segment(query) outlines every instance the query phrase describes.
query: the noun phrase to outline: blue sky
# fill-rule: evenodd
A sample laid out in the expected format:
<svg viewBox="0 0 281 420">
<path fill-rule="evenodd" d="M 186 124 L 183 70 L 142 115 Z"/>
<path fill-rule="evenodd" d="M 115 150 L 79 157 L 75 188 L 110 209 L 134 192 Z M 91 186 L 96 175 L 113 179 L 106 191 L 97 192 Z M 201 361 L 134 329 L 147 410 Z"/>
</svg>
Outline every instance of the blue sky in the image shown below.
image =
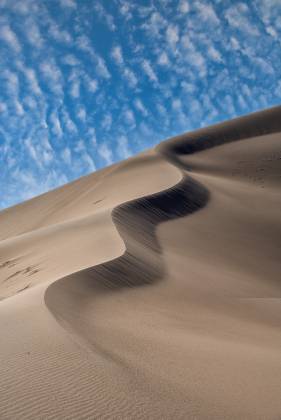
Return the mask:
<svg viewBox="0 0 281 420">
<path fill-rule="evenodd" d="M 170 136 L 280 103 L 281 91 L 280 41 L 281 37 L 281 0 L 236 1 L 232 0 L 160 0 L 156 1 L 112 0 L 103 1 L 75 0 L 0 0 L 0 208 L 7 207 L 58 186 L 150 147 Z"/>
</svg>

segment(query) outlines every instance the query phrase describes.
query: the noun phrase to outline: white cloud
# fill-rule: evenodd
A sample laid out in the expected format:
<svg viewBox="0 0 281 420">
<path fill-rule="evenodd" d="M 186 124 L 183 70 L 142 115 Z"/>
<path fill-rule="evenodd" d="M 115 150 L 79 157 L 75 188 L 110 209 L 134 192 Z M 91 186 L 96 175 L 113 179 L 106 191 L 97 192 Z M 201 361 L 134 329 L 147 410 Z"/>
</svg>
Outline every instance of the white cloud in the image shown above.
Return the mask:
<svg viewBox="0 0 281 420">
<path fill-rule="evenodd" d="M 36 150 L 33 144 L 31 139 L 29 138 L 28 138 L 24 140 L 24 142 L 25 146 L 29 154 L 36 163 L 40 166 L 40 161 L 37 155 L 37 154 Z"/>
<path fill-rule="evenodd" d="M 137 86 L 138 82 L 138 80 L 135 74 L 132 70 L 127 67 L 125 67 L 123 71 L 124 78 L 127 80 L 130 87 L 135 88 Z"/>
<path fill-rule="evenodd" d="M 133 111 L 129 109 L 128 109 L 124 111 L 124 115 L 125 121 L 128 125 L 133 126 L 135 126 L 136 122 L 135 121 L 135 117 Z"/>
<path fill-rule="evenodd" d="M 6 86 L 8 91 L 12 96 L 16 96 L 18 95 L 19 87 L 19 79 L 17 73 L 12 72 L 9 70 L 5 70 L 2 72 L 2 76 L 6 81 Z"/>
<path fill-rule="evenodd" d="M 181 109 L 182 105 L 181 100 L 177 98 L 178 99 L 173 99 L 172 102 L 172 107 L 174 110 L 178 110 Z"/>
<path fill-rule="evenodd" d="M 0 102 L 0 113 L 5 113 L 7 110 L 7 106 L 4 102 Z"/>
<path fill-rule="evenodd" d="M 144 59 L 141 64 L 144 71 L 148 77 L 151 82 L 156 82 L 157 84 L 158 80 L 157 75 L 155 73 L 150 63 L 147 59 Z"/>
<path fill-rule="evenodd" d="M 114 60 L 116 64 L 120 66 L 124 64 L 123 56 L 121 46 L 116 46 L 112 48 L 111 52 L 111 56 Z"/>
<path fill-rule="evenodd" d="M 71 151 L 67 146 L 66 149 L 65 147 L 61 153 L 62 158 L 67 165 L 71 165 L 72 161 L 72 158 Z"/>
<path fill-rule="evenodd" d="M 103 58 L 98 55 L 94 50 L 93 46 L 91 44 L 90 40 L 87 36 L 83 35 L 80 35 L 76 40 L 76 45 L 80 51 L 82 51 L 87 52 L 87 53 L 93 61 L 96 67 L 97 74 L 106 79 L 109 79 L 111 76 L 105 62 Z"/>
<path fill-rule="evenodd" d="M 252 36 L 258 36 L 259 32 L 258 28 L 251 23 L 248 17 L 248 12 L 249 12 L 248 8 L 245 4 L 239 3 L 238 5 L 229 7 L 224 14 L 225 17 L 229 25 L 233 28 Z"/>
<path fill-rule="evenodd" d="M 275 30 L 273 26 L 266 26 L 265 29 L 267 33 L 275 39 L 279 38 L 278 37 L 278 34 L 276 30 Z"/>
<path fill-rule="evenodd" d="M 148 114 L 148 112 L 140 98 L 136 98 L 134 101 L 134 104 L 137 110 L 141 112 L 144 116 L 147 116 Z"/>
<path fill-rule="evenodd" d="M 169 65 L 170 64 L 168 56 L 166 52 L 164 51 L 163 51 L 158 58 L 158 64 L 162 65 L 163 66 Z"/>
<path fill-rule="evenodd" d="M 129 20 L 132 19 L 132 14 L 130 10 L 132 6 L 132 4 L 130 2 L 123 0 L 121 4 L 120 5 L 120 9 L 119 9 L 121 14 L 125 17 L 125 20 Z"/>
<path fill-rule="evenodd" d="M 65 30 L 61 30 L 56 23 L 55 24 L 51 18 L 49 21 L 49 34 L 52 38 L 58 42 L 65 44 L 69 44 L 73 42 L 72 36 Z"/>
<path fill-rule="evenodd" d="M 217 62 L 223 62 L 222 57 L 219 51 L 212 45 L 211 44 L 208 48 L 208 54 L 211 59 Z"/>
<path fill-rule="evenodd" d="M 70 95 L 74 98 L 78 98 L 80 95 L 80 82 L 79 80 L 75 80 L 73 81 L 72 82 L 70 88 Z"/>
<path fill-rule="evenodd" d="M 82 158 L 87 166 L 89 171 L 93 172 L 96 171 L 96 167 L 94 162 L 92 158 L 89 154 L 90 153 L 85 152 L 82 154 Z"/>
<path fill-rule="evenodd" d="M 109 165 L 113 163 L 113 157 L 111 149 L 109 149 L 108 145 L 105 143 L 103 143 L 98 146 L 98 151 L 99 155 L 103 158 L 107 165 Z"/>
<path fill-rule="evenodd" d="M 17 68 L 21 71 L 27 80 L 31 89 L 32 93 L 37 96 L 41 96 L 42 92 L 40 88 L 36 73 L 35 72 L 32 68 L 26 67 L 21 61 L 17 61 L 16 64 Z"/>
<path fill-rule="evenodd" d="M 40 69 L 42 73 L 48 82 L 50 89 L 56 94 L 63 95 L 63 79 L 62 74 L 60 70 L 53 59 L 51 60 L 46 61 L 48 60 L 43 61 L 40 65 Z"/>
<path fill-rule="evenodd" d="M 38 48 L 42 48 L 44 43 L 42 36 L 41 37 L 40 31 L 36 23 L 34 22 L 30 19 L 28 19 L 25 23 L 25 34 L 28 40 L 34 47 Z"/>
<path fill-rule="evenodd" d="M 106 79 L 109 79 L 111 76 L 105 63 L 104 59 L 99 56 L 96 56 L 96 65 L 97 73 L 101 76 Z"/>
<path fill-rule="evenodd" d="M 51 129 L 54 134 L 59 137 L 60 137 L 63 135 L 63 131 L 62 130 L 60 121 L 58 116 L 56 112 L 54 111 L 53 111 L 50 116 L 50 121 L 52 125 Z"/>
<path fill-rule="evenodd" d="M 235 50 L 236 50 L 240 51 L 241 49 L 241 47 L 239 41 L 236 39 L 238 38 L 232 37 L 231 36 L 230 41 L 231 47 Z"/>
<path fill-rule="evenodd" d="M 66 109 L 63 109 L 62 112 L 62 119 L 64 124 L 66 128 L 69 133 L 77 133 L 78 131 L 76 126 L 70 116 Z"/>
<path fill-rule="evenodd" d="M 108 129 L 109 131 L 112 125 L 112 117 L 110 113 L 106 113 L 101 121 L 101 128 L 108 131 Z"/>
<path fill-rule="evenodd" d="M 68 54 L 62 58 L 64 59 L 62 60 L 64 64 L 66 64 L 70 66 L 77 66 L 81 63 L 80 62 L 73 54 Z"/>
<path fill-rule="evenodd" d="M 74 0 L 60 0 L 61 7 L 66 8 L 75 9 L 77 6 Z"/>
<path fill-rule="evenodd" d="M 142 26 L 149 36 L 154 38 L 155 39 L 162 37 L 161 36 L 161 31 L 166 28 L 167 24 L 167 22 L 165 18 L 159 13 L 155 11 L 151 14 L 151 15 L 149 19 Z"/>
<path fill-rule="evenodd" d="M 16 114 L 20 116 L 24 115 L 24 111 L 23 107 L 21 103 L 18 99 L 14 99 L 14 106 Z"/>
<path fill-rule="evenodd" d="M 167 29 L 166 32 L 166 37 L 167 41 L 171 46 L 173 49 L 179 40 L 179 30 L 177 26 L 176 25 L 172 25 L 170 24 Z"/>
<path fill-rule="evenodd" d="M 1 39 L 7 43 L 14 51 L 18 53 L 21 51 L 21 47 L 17 37 L 16 35 L 11 29 L 9 25 L 5 25 L 0 28 L 0 39 Z"/>
<path fill-rule="evenodd" d="M 78 120 L 79 119 L 83 122 L 87 121 L 86 120 L 86 116 L 87 116 L 85 107 L 82 105 L 81 104 L 78 108 L 77 113 Z"/>
<path fill-rule="evenodd" d="M 101 3 L 96 3 L 94 7 L 96 12 L 97 12 L 101 20 L 105 22 L 111 31 L 115 31 L 116 29 L 116 25 L 115 27 L 113 16 L 108 13 L 105 9 Z"/>
<path fill-rule="evenodd" d="M 117 141 L 117 152 L 119 156 L 121 159 L 125 159 L 132 155 L 132 153 L 129 147 L 129 144 L 127 138 L 123 135 L 119 137 Z"/>
<path fill-rule="evenodd" d="M 185 14 L 189 12 L 190 8 L 188 2 L 185 0 L 181 0 L 179 3 L 178 10 L 183 14 Z"/>
<path fill-rule="evenodd" d="M 24 104 L 28 106 L 29 108 L 33 110 L 33 111 L 37 109 L 38 105 L 37 101 L 31 96 L 25 96 L 23 100 Z"/>
<path fill-rule="evenodd" d="M 97 91 L 98 87 L 98 82 L 94 79 L 92 79 L 87 76 L 85 78 L 84 76 L 85 82 L 86 80 L 88 90 L 92 93 L 95 93 Z"/>
<path fill-rule="evenodd" d="M 90 127 L 87 131 L 87 137 L 90 142 L 92 146 L 96 146 L 97 145 L 96 132 L 94 127 Z"/>
<path fill-rule="evenodd" d="M 195 1 L 195 6 L 199 13 L 202 20 L 206 22 L 213 23 L 211 24 L 219 25 L 220 22 L 218 17 L 214 9 L 211 4 L 203 3 L 199 1 L 197 1 L 196 3 Z"/>
</svg>

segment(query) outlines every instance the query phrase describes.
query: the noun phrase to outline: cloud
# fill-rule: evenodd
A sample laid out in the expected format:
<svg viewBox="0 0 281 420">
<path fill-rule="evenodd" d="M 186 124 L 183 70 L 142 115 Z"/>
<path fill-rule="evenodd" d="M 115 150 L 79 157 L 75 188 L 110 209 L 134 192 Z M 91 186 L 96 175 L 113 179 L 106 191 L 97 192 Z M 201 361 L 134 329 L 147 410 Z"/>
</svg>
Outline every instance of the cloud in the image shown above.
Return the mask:
<svg viewBox="0 0 281 420">
<path fill-rule="evenodd" d="M 166 32 L 166 37 L 167 41 L 173 49 L 175 46 L 179 40 L 179 30 L 177 25 L 172 25 L 170 24 L 167 29 Z"/>
<path fill-rule="evenodd" d="M 135 88 L 137 86 L 138 82 L 138 80 L 135 74 L 130 68 L 126 67 L 125 67 L 123 71 L 123 75 L 124 77 L 127 81 L 129 86 L 133 88 Z"/>
<path fill-rule="evenodd" d="M 101 76 L 106 79 L 109 79 L 111 76 L 105 63 L 104 59 L 99 56 L 96 56 L 96 65 L 97 73 Z"/>
<path fill-rule="evenodd" d="M 220 21 L 217 15 L 215 10 L 211 4 L 207 4 L 206 2 L 196 1 L 194 5 L 197 10 L 199 13 L 200 17 L 204 22 L 208 22 L 215 25 L 219 25 L 220 23 Z"/>
<path fill-rule="evenodd" d="M 129 109 L 126 109 L 124 112 L 124 119 L 127 125 L 128 124 L 130 126 L 135 126 L 136 124 L 135 117 L 133 111 Z"/>
<path fill-rule="evenodd" d="M 179 2 L 178 9 L 180 12 L 180 13 L 184 14 L 188 13 L 190 9 L 189 4 L 186 0 L 182 0 Z"/>
<path fill-rule="evenodd" d="M 63 133 L 60 120 L 58 116 L 56 111 L 53 111 L 50 115 L 51 129 L 54 135 L 55 135 L 60 138 L 61 136 L 62 138 Z"/>
<path fill-rule="evenodd" d="M 62 120 L 64 125 L 66 129 L 70 134 L 74 134 L 78 132 L 78 130 L 75 124 L 71 118 L 67 110 L 65 109 L 63 109 L 62 112 Z"/>
<path fill-rule="evenodd" d="M 42 48 L 44 44 L 44 41 L 41 35 L 39 28 L 35 22 L 31 19 L 27 19 L 29 20 L 25 21 L 25 29 L 24 33 L 31 45 L 37 48 Z"/>
<path fill-rule="evenodd" d="M 116 64 L 120 66 L 124 64 L 124 61 L 121 46 L 116 46 L 112 48 L 111 52 L 111 56 L 114 60 Z"/>
<path fill-rule="evenodd" d="M 51 19 L 50 18 L 48 22 L 49 24 L 49 28 L 48 32 L 51 38 L 52 38 L 58 42 L 65 44 L 71 44 L 73 41 L 72 37 L 68 31 L 60 29 L 58 25 Z"/>
<path fill-rule="evenodd" d="M 97 80 L 93 79 L 91 79 L 88 75 L 84 74 L 83 77 L 86 84 L 86 86 L 89 92 L 94 93 L 98 90 L 98 84 Z"/>
<path fill-rule="evenodd" d="M 161 15 L 158 11 L 154 11 L 151 15 L 149 19 L 142 25 L 142 28 L 146 31 L 149 36 L 155 38 L 153 39 L 157 39 L 161 37 L 161 31 L 166 28 L 168 24 L 167 21 L 164 16 Z M 139 11 L 144 10 L 144 9 L 139 8 Z M 150 11 L 149 9 L 148 12 Z"/>
<path fill-rule="evenodd" d="M 37 76 L 34 69 L 27 67 L 20 61 L 17 61 L 16 64 L 17 68 L 22 72 L 28 82 L 28 83 L 33 94 L 33 95 L 37 96 L 41 96 L 42 94 L 41 88 L 40 88 Z"/>
<path fill-rule="evenodd" d="M 90 127 L 87 131 L 86 133 L 87 137 L 87 138 L 89 142 L 92 146 L 96 146 L 97 145 L 96 132 L 94 127 Z"/>
<path fill-rule="evenodd" d="M 117 139 L 117 153 L 121 159 L 126 159 L 132 155 L 131 148 L 130 150 L 128 139 L 123 135 Z"/>
<path fill-rule="evenodd" d="M 152 67 L 150 62 L 146 59 L 144 59 L 141 64 L 144 71 L 148 77 L 151 82 L 153 82 L 158 83 L 158 79 L 157 76 L 154 71 Z"/>
<path fill-rule="evenodd" d="M 40 165 L 40 160 L 38 156 L 35 148 L 33 144 L 31 139 L 29 138 L 28 138 L 24 140 L 24 143 L 27 150 L 32 159 L 36 162 L 36 164 Z"/>
<path fill-rule="evenodd" d="M 61 153 L 62 158 L 65 163 L 65 164 L 70 165 L 71 165 L 72 161 L 72 156 L 71 151 L 69 147 L 65 147 Z"/>
<path fill-rule="evenodd" d="M 110 113 L 106 113 L 108 114 L 105 114 L 101 121 L 101 127 L 102 129 L 107 131 L 110 130 L 110 129 L 112 125 L 112 115 Z"/>
<path fill-rule="evenodd" d="M 108 146 L 106 143 L 103 143 L 98 146 L 98 154 L 100 155 L 107 165 L 111 165 L 113 162 L 113 156 L 112 151 Z"/>
<path fill-rule="evenodd" d="M 78 98 L 80 95 L 80 81 L 76 79 L 77 80 L 72 81 L 70 88 L 70 95 L 74 98 Z"/>
<path fill-rule="evenodd" d="M 136 98 L 134 101 L 135 108 L 142 113 L 143 116 L 147 116 L 148 115 L 148 111 L 144 105 L 140 98 Z"/>
<path fill-rule="evenodd" d="M 5 113 L 7 110 L 8 109 L 6 103 L 0 102 L 0 114 L 3 113 Z"/>
<path fill-rule="evenodd" d="M 87 115 L 86 110 L 84 106 L 80 104 L 77 110 L 77 114 L 76 114 L 78 119 L 83 122 L 87 121 L 86 120 Z"/>
<path fill-rule="evenodd" d="M 164 51 L 162 52 L 161 52 L 160 56 L 159 56 L 157 61 L 159 65 L 164 66 L 168 66 L 170 64 L 168 56 L 166 52 Z"/>
<path fill-rule="evenodd" d="M 15 111 L 18 116 L 20 116 L 24 115 L 24 109 L 20 101 L 16 98 L 14 100 L 14 105 Z"/>
<path fill-rule="evenodd" d="M 80 62 L 73 54 L 66 54 L 68 55 L 64 56 L 62 60 L 64 64 L 66 64 L 70 66 L 77 66 L 81 63 Z"/>
<path fill-rule="evenodd" d="M 21 46 L 16 35 L 11 29 L 9 25 L 5 25 L 1 27 L 0 28 L 0 39 L 1 39 L 7 43 L 16 53 L 19 53 L 21 50 Z"/>
<path fill-rule="evenodd" d="M 82 155 L 82 159 L 83 159 L 89 171 L 93 172 L 96 171 L 96 167 L 94 162 L 92 158 L 89 154 L 90 153 L 84 152 Z"/>
<path fill-rule="evenodd" d="M 43 61 L 40 65 L 40 70 L 43 75 L 47 81 L 50 89 L 56 94 L 61 95 L 63 95 L 63 77 L 61 71 L 57 65 L 56 64 L 54 58 L 53 59 L 46 61 L 48 60 Z"/>
<path fill-rule="evenodd" d="M 2 73 L 2 77 L 6 82 L 6 87 L 8 91 L 13 97 L 18 95 L 19 89 L 19 79 L 18 74 L 9 70 L 4 70 Z"/>
<path fill-rule="evenodd" d="M 77 48 L 81 51 L 87 52 L 93 61 L 95 65 L 96 69 L 98 75 L 105 79 L 110 79 L 111 76 L 105 62 L 105 60 L 96 53 L 91 44 L 90 40 L 86 35 L 82 35 L 77 38 L 76 41 Z"/>
<path fill-rule="evenodd" d="M 259 35 L 259 31 L 257 27 L 252 24 L 248 18 L 248 14 L 249 10 L 245 3 L 239 3 L 238 5 L 234 6 L 232 6 L 226 10 L 224 14 L 225 18 L 230 26 L 235 29 L 249 35 L 253 36 L 257 36 Z"/>
<path fill-rule="evenodd" d="M 96 3 L 94 7 L 94 8 L 98 15 L 101 20 L 106 23 L 108 27 L 111 31 L 115 31 L 116 29 L 116 25 L 115 27 L 113 16 L 108 13 L 105 9 L 101 3 Z"/>
<path fill-rule="evenodd" d="M 74 0 L 59 0 L 60 2 L 61 7 L 66 8 L 72 9 L 76 9 L 77 6 Z"/>
<path fill-rule="evenodd" d="M 215 61 L 219 63 L 223 62 L 221 54 L 213 45 L 209 45 L 208 49 L 207 51 L 210 58 Z"/>
<path fill-rule="evenodd" d="M 131 3 L 125 0 L 123 0 L 120 4 L 119 10 L 121 14 L 122 14 L 126 21 L 131 20 L 133 16 L 131 11 L 132 5 Z"/>
</svg>

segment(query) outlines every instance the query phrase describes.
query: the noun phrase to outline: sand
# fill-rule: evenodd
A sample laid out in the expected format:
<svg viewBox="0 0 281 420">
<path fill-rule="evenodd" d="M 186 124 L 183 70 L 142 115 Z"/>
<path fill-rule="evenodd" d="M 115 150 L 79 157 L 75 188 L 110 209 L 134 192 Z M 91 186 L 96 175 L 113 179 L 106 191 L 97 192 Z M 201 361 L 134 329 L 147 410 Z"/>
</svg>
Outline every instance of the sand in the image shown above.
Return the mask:
<svg viewBox="0 0 281 420">
<path fill-rule="evenodd" d="M 6 210 L 0 212 L 0 419 L 281 419 L 281 215 L 281 106 L 173 138 L 144 153 Z"/>
</svg>

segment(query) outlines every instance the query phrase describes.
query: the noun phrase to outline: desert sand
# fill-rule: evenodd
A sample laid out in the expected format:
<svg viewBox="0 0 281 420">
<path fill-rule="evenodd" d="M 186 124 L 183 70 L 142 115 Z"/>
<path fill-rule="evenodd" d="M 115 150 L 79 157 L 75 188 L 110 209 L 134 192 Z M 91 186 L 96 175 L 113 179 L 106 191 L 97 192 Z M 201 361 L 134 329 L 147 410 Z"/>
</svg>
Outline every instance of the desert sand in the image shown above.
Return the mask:
<svg viewBox="0 0 281 420">
<path fill-rule="evenodd" d="M 166 140 L 153 149 L 1 212 L 0 217 L 0 420 L 52 419 L 281 419 L 281 409 L 281 106 Z"/>
</svg>

